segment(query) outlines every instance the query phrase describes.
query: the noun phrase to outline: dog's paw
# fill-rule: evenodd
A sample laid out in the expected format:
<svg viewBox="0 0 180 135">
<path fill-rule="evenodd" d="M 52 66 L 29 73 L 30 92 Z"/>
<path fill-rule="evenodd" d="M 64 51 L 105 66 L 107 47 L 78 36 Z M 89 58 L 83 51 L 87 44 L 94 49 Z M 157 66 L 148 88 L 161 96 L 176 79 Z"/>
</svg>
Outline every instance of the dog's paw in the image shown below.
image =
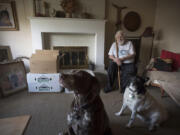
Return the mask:
<svg viewBox="0 0 180 135">
<path fill-rule="evenodd" d="M 160 125 L 161 124 L 157 123 L 155 125 L 156 128 L 160 127 Z"/>
<path fill-rule="evenodd" d="M 72 117 L 71 114 L 68 114 L 67 117 L 67 121 L 69 125 L 72 121 Z"/>
<path fill-rule="evenodd" d="M 61 132 L 57 135 L 65 135 L 63 134 L 65 133 Z"/>
<path fill-rule="evenodd" d="M 154 126 L 149 126 L 148 129 L 151 133 L 152 132 L 156 130 L 156 127 Z"/>
<path fill-rule="evenodd" d="M 149 131 L 152 132 L 154 131 L 154 128 L 148 128 Z"/>
<path fill-rule="evenodd" d="M 61 132 L 57 135 L 68 135 L 68 133 L 67 132 L 63 133 L 65 132 Z"/>
<path fill-rule="evenodd" d="M 84 119 L 87 121 L 91 121 L 91 117 L 89 113 L 87 112 L 85 112 Z"/>
<path fill-rule="evenodd" d="M 129 124 L 129 122 L 126 126 L 126 128 L 132 128 L 132 124 Z"/>
<path fill-rule="evenodd" d="M 122 114 L 118 112 L 114 114 L 116 115 L 114 116 L 121 116 Z"/>
</svg>

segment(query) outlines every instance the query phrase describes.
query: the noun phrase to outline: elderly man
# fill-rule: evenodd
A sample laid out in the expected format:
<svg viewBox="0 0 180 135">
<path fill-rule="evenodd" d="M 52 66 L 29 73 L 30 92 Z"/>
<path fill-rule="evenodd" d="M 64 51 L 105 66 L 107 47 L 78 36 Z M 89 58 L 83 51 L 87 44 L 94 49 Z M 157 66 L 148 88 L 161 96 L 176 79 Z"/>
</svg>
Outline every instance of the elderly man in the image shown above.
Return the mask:
<svg viewBox="0 0 180 135">
<path fill-rule="evenodd" d="M 123 31 L 120 30 L 116 32 L 115 37 L 115 41 L 112 45 L 110 49 L 108 54 L 110 59 L 110 61 L 108 69 L 108 82 L 104 90 L 105 93 L 109 92 L 113 90 L 113 85 L 116 78 L 118 74 L 118 69 L 119 67 L 121 72 L 120 79 L 121 89 L 121 93 L 123 93 L 127 85 L 129 77 L 132 75 L 135 75 L 136 73 L 134 62 L 135 53 L 133 45 L 131 41 L 127 41 L 125 37 L 125 35 Z M 118 55 L 117 53 L 118 51 Z"/>
</svg>

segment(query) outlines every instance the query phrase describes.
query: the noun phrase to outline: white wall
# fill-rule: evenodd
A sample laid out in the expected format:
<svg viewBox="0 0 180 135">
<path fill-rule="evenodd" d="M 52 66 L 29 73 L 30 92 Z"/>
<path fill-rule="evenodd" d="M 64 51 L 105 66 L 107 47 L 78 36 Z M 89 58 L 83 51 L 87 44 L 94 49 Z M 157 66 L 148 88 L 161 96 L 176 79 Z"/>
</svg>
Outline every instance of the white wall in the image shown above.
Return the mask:
<svg viewBox="0 0 180 135">
<path fill-rule="evenodd" d="M 154 50 L 154 56 L 160 56 L 160 53 L 162 49 L 164 49 L 175 52 L 180 53 L 180 13 L 180 1 L 178 0 L 172 0 L 174 1 L 166 0 L 158 0 L 157 3 L 157 7 L 155 23 L 155 31 Z"/>
</svg>

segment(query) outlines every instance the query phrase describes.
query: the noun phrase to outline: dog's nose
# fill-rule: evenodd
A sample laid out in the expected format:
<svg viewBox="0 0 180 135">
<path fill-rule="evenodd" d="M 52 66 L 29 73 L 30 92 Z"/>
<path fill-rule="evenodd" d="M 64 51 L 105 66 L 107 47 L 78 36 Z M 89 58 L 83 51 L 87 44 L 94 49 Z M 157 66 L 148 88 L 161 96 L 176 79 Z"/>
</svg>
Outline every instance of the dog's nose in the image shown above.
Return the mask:
<svg viewBox="0 0 180 135">
<path fill-rule="evenodd" d="M 62 73 L 59 79 L 60 84 L 63 84 L 63 79 L 64 81 L 65 77 Z"/>
<path fill-rule="evenodd" d="M 63 74 L 62 73 L 60 79 L 65 79 L 65 75 Z"/>
<path fill-rule="evenodd" d="M 65 77 L 62 73 L 59 79 L 59 82 L 62 83 L 65 78 Z"/>
</svg>

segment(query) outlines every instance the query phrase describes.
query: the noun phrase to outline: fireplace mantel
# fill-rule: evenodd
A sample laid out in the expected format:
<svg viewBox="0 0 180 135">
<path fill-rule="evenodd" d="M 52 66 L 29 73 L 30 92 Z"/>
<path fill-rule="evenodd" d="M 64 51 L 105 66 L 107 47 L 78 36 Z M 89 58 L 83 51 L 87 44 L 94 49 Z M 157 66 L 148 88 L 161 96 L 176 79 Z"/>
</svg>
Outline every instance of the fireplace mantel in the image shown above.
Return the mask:
<svg viewBox="0 0 180 135">
<path fill-rule="evenodd" d="M 106 20 L 93 19 L 89 19 L 69 18 L 62 18 L 42 17 L 29 17 L 30 21 L 32 37 L 32 45 L 33 51 L 34 53 L 36 49 L 44 49 L 43 40 L 43 33 L 50 33 L 69 34 L 94 34 L 95 36 L 95 48 L 94 52 L 95 58 L 95 64 L 97 68 L 105 69 L 104 68 L 104 46 L 105 28 L 105 24 Z"/>
<path fill-rule="evenodd" d="M 64 20 L 77 21 L 98 21 L 103 22 L 101 21 L 106 22 L 106 20 L 98 19 L 89 19 L 75 18 L 65 18 L 51 17 L 28 17 L 28 19 L 33 20 L 33 19 L 36 20 Z"/>
</svg>

